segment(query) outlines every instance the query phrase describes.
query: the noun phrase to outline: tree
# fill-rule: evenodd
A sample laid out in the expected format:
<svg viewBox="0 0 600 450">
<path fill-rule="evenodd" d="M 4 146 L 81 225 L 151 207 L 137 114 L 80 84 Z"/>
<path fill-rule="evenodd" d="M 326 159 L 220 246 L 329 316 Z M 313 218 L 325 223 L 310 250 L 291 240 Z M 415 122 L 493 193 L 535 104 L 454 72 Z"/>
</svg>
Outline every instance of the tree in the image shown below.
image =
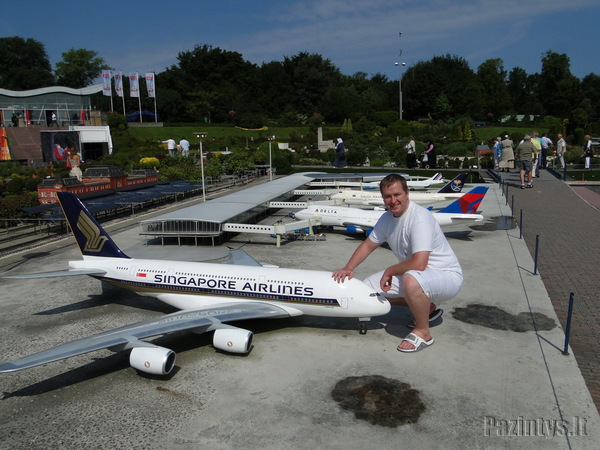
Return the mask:
<svg viewBox="0 0 600 450">
<path fill-rule="evenodd" d="M 291 88 L 294 95 L 294 103 L 300 111 L 308 112 L 312 112 L 316 111 L 321 99 L 330 87 L 341 83 L 342 77 L 340 70 L 328 59 L 324 59 L 320 54 L 310 54 L 306 52 L 302 52 L 292 57 L 285 57 L 283 63 L 285 70 L 292 82 Z"/>
<path fill-rule="evenodd" d="M 519 67 L 515 67 L 510 73 L 508 79 L 508 90 L 512 100 L 513 108 L 513 112 L 517 114 L 541 114 L 543 108 L 535 94 L 539 74 L 528 75 L 525 70 Z"/>
<path fill-rule="evenodd" d="M 404 98 L 403 103 L 408 116 L 417 117 L 427 117 L 434 109 L 434 103 L 443 93 L 447 98 L 453 109 L 447 113 L 452 116 L 462 115 L 466 114 L 476 118 L 484 115 L 481 85 L 474 72 L 470 69 L 466 60 L 456 56 L 447 55 L 435 57 L 430 61 L 418 63 L 408 69 L 402 79 Z"/>
<path fill-rule="evenodd" d="M 582 102 L 587 99 L 590 101 L 586 103 L 591 104 L 591 110 L 587 113 L 595 120 L 600 120 L 600 75 L 592 73 L 590 73 L 581 80 L 581 89 L 583 96 Z"/>
<path fill-rule="evenodd" d="M 95 79 L 99 77 L 103 69 L 110 69 L 102 58 L 98 57 L 95 51 L 83 49 L 76 49 L 72 48 L 69 51 L 62 53 L 62 61 L 56 63 L 56 68 L 55 72 L 58 85 L 79 89 L 91 85 Z"/>
<path fill-rule="evenodd" d="M 232 110 L 238 112 L 260 112 L 260 106 L 254 101 L 259 71 L 257 66 L 243 59 L 241 53 L 226 51 L 206 45 L 201 46 L 196 45 L 192 51 L 180 52 L 177 58 L 179 62 L 157 76 L 157 85 L 181 93 L 183 103 L 180 107 L 182 111 L 186 105 L 201 112 L 205 115 L 209 115 L 215 121 L 224 122 L 228 120 L 228 112 Z M 200 104 L 196 107 L 186 102 L 192 102 L 196 99 L 200 99 Z M 181 120 L 181 116 L 165 117 L 165 120 Z"/>
<path fill-rule="evenodd" d="M 477 76 L 482 87 L 484 98 L 484 110 L 489 118 L 497 120 L 511 111 L 511 104 L 510 97 L 506 81 L 507 73 L 504 69 L 502 59 L 491 59 L 487 60 L 478 67 Z"/>
<path fill-rule="evenodd" d="M 449 119 L 452 111 L 452 106 L 449 101 L 445 93 L 441 93 L 435 100 L 433 104 L 433 112 L 432 116 L 436 119 L 441 120 L 445 120 Z"/>
<path fill-rule="evenodd" d="M 536 92 L 538 98 L 544 107 L 545 113 L 559 117 L 564 117 L 574 108 L 578 106 L 581 99 L 579 92 L 579 81 L 570 71 L 570 60 L 568 55 L 547 51 L 542 58 L 542 68 L 537 87 Z"/>
<path fill-rule="evenodd" d="M 52 73 L 51 66 L 43 44 L 36 40 L 30 38 L 26 40 L 20 37 L 8 37 L 6 38 L 0 38 L 0 87 L 11 90 L 27 90 L 50 86 L 54 84 L 54 77 Z"/>
</svg>

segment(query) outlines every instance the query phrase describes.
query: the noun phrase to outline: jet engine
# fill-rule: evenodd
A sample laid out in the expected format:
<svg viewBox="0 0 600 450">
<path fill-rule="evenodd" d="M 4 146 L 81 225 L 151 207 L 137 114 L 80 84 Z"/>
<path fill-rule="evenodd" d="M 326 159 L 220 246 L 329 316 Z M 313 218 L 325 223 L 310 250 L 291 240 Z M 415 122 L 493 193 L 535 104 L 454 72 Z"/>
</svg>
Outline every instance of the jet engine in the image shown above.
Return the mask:
<svg viewBox="0 0 600 450">
<path fill-rule="evenodd" d="M 231 353 L 235 353 L 246 354 L 250 351 L 252 343 L 253 333 L 247 330 L 236 328 L 221 328 L 214 331 L 213 344 L 215 348 Z"/>
<path fill-rule="evenodd" d="M 134 368 L 143 372 L 155 375 L 166 375 L 171 372 L 175 364 L 175 352 L 169 349 L 157 346 L 151 347 L 147 347 L 134 347 L 130 354 L 130 365 Z"/>
<path fill-rule="evenodd" d="M 363 233 L 364 231 L 363 229 L 357 226 L 353 225 L 348 225 L 347 227 L 346 225 L 346 230 L 351 233 Z"/>
</svg>

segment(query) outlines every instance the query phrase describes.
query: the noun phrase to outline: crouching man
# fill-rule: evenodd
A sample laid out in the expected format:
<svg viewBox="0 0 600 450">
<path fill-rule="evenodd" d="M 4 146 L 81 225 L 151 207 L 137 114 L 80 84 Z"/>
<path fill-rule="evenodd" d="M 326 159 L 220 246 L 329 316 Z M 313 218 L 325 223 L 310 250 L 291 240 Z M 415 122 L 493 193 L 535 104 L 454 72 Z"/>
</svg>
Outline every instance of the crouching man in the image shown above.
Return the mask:
<svg viewBox="0 0 600 450">
<path fill-rule="evenodd" d="M 380 182 L 380 190 L 387 210 L 378 221 L 370 234 L 355 251 L 344 268 L 333 272 L 332 277 L 339 283 L 343 283 L 346 278 L 351 279 L 354 271 L 375 249 L 386 242 L 398 259 L 398 263 L 368 277 L 364 282 L 383 294 L 393 305 L 409 306 L 415 320 L 406 325 L 414 330 L 404 338 L 398 347 L 401 352 L 417 352 L 433 344 L 434 340 L 430 332 L 429 322 L 441 317 L 443 311 L 437 308 L 437 304 L 455 297 L 461 288 L 463 279 L 461 266 L 433 214 L 422 206 L 409 202 L 409 191 L 405 177 L 391 173 Z"/>
</svg>

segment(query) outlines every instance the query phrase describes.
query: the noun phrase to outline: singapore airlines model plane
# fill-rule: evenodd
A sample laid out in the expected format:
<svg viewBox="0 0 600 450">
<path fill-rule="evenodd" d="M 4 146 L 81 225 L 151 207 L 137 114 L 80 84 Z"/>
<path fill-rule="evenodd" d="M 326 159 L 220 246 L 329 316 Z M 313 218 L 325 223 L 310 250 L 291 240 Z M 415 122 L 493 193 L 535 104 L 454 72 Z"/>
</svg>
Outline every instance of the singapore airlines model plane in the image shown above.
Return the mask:
<svg viewBox="0 0 600 450">
<path fill-rule="evenodd" d="M 84 275 L 154 297 L 183 311 L 127 325 L 74 341 L 0 365 L 0 372 L 9 372 L 21 370 L 101 349 L 116 351 L 131 350 L 130 363 L 136 370 L 156 375 L 169 375 L 175 364 L 175 354 L 172 350 L 155 345 L 142 339 L 184 330 L 196 333 L 214 332 L 213 343 L 215 348 L 227 352 L 245 354 L 251 350 L 253 333 L 225 323 L 256 318 L 279 318 L 305 315 L 360 318 L 361 333 L 367 332 L 363 322 L 371 317 L 387 314 L 391 309 L 388 301 L 361 281 L 354 279 L 339 284 L 334 281 L 329 272 L 271 267 L 264 267 L 254 261 L 255 265 L 226 265 L 210 263 L 140 259 L 131 258 L 124 254 L 78 199 L 72 194 L 58 192 L 59 201 L 84 259 L 70 262 L 67 271 L 6 276 L 2 278 L 29 278 Z"/>
<path fill-rule="evenodd" d="M 291 214 L 296 220 L 315 219 L 319 221 L 320 225 L 343 227 L 350 232 L 370 232 L 385 210 L 381 209 L 369 210 L 344 206 L 332 206 L 315 204 L 310 207 Z M 432 212 L 441 227 L 468 222 L 478 222 L 483 221 L 483 217 L 477 210 L 489 187 L 477 186 L 449 205 L 441 210 Z M 409 199 L 413 196 L 411 192 Z"/>
<path fill-rule="evenodd" d="M 428 205 L 443 201 L 452 200 L 459 198 L 463 195 L 462 190 L 465 181 L 467 177 L 467 173 L 461 173 L 451 180 L 437 192 L 430 192 L 416 191 L 410 193 L 410 201 L 423 205 Z M 383 206 L 384 204 L 381 194 L 378 190 L 367 190 L 345 189 L 330 196 L 331 200 L 342 202 L 348 205 L 369 206 Z"/>
</svg>

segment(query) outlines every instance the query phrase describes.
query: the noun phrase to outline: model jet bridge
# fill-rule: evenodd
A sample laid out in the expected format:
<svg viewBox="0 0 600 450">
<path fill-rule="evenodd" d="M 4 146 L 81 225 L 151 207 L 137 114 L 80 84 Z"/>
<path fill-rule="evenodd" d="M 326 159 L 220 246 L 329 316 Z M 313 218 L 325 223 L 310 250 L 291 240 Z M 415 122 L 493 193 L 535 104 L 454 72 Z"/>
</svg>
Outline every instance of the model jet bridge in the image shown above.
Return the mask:
<svg viewBox="0 0 600 450">
<path fill-rule="evenodd" d="M 303 187 L 308 183 L 324 175 L 317 173 L 301 173 L 281 178 L 196 205 L 140 222 L 142 230 L 140 235 L 150 238 L 160 239 L 162 245 L 175 241 L 180 245 L 185 241 L 193 240 L 194 244 L 215 244 L 223 242 L 235 234 L 242 232 L 265 233 L 278 235 L 278 245 L 281 235 L 297 229 L 315 225 L 315 221 L 296 222 L 292 224 L 278 224 L 270 226 L 256 224 L 261 220 L 269 215 L 272 201 L 289 201 L 298 195 L 293 192 L 299 187 Z"/>
</svg>

